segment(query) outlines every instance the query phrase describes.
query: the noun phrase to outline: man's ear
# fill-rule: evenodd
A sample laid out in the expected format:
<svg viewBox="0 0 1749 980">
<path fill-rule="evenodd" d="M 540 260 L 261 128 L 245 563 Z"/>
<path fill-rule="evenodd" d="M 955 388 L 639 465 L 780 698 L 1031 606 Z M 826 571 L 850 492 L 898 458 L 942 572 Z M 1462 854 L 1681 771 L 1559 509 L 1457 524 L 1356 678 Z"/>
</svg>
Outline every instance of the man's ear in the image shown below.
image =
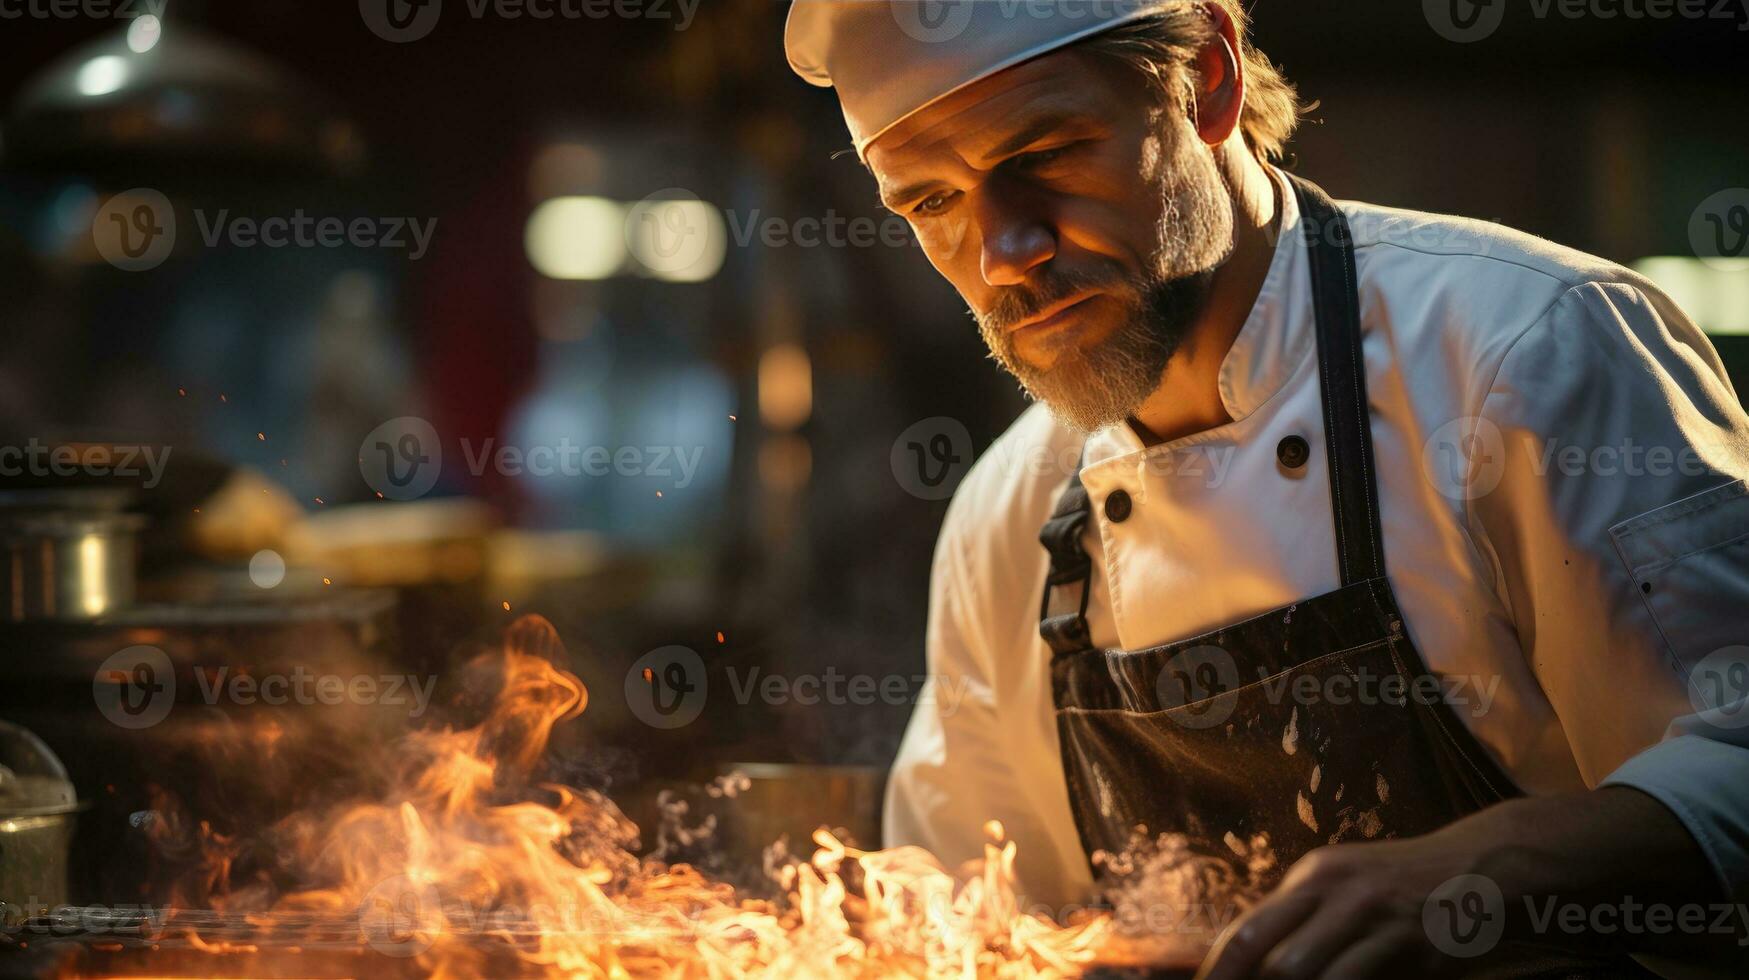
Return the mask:
<svg viewBox="0 0 1749 980">
<path fill-rule="evenodd" d="M 1214 3 L 1204 3 L 1204 10 L 1215 26 L 1215 33 L 1209 42 L 1196 56 L 1192 67 L 1196 74 L 1196 99 L 1194 121 L 1202 141 L 1212 146 L 1224 143 L 1238 126 L 1242 115 L 1245 93 L 1245 78 L 1238 56 L 1238 43 L 1235 25 L 1225 9 Z"/>
</svg>

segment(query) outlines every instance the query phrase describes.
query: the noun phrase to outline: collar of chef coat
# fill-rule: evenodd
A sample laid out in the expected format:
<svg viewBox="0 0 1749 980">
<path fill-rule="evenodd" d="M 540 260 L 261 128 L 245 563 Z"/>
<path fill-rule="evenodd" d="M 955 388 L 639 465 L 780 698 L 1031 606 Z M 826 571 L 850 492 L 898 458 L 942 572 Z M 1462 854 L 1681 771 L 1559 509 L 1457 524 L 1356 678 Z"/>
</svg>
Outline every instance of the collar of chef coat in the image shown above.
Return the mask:
<svg viewBox="0 0 1749 980">
<path fill-rule="evenodd" d="M 1127 422 L 1103 428 L 1087 437 L 1083 458 L 1083 481 L 1091 490 L 1104 485 L 1114 472 L 1133 466 L 1143 470 L 1158 456 L 1227 437 L 1229 427 L 1247 418 L 1279 393 L 1316 348 L 1307 256 L 1298 203 L 1286 178 L 1276 167 L 1265 167 L 1275 183 L 1279 217 L 1275 253 L 1256 301 L 1223 361 L 1219 377 L 1219 392 L 1232 423 L 1152 447 L 1145 446 Z M 1140 479 L 1136 484 L 1146 489 L 1150 481 Z"/>
</svg>

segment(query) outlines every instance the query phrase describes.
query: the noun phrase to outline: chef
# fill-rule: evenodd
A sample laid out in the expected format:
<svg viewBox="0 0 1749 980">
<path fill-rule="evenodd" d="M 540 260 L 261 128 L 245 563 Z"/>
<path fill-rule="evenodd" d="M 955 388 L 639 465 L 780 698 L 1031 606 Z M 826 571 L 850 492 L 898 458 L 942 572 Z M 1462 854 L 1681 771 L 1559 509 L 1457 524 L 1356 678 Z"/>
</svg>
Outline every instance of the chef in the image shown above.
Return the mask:
<svg viewBox="0 0 1749 980">
<path fill-rule="evenodd" d="M 888 207 L 909 220 L 931 263 L 963 296 L 992 354 L 1037 402 L 987 451 L 956 491 L 935 550 L 927 640 L 931 675 L 966 692 L 964 699 L 921 699 L 892 772 L 885 818 L 890 844 L 923 844 L 950 863 L 981 855 L 985 820 L 999 818 L 1020 847 L 1017 870 L 1027 902 L 1085 902 L 1114 854 L 1169 834 L 1207 855 L 1270 855 L 1269 892 L 1230 927 L 1203 967 L 1207 977 L 1368 977 L 1420 970 L 1619 975 L 1716 963 L 1736 950 L 1742 921 L 1634 926 L 1635 907 L 1731 909 L 1749 897 L 1749 422 L 1713 348 L 1684 312 L 1647 280 L 1616 265 L 1496 225 L 1332 200 L 1316 186 L 1275 166 L 1301 111 L 1292 86 L 1250 42 L 1238 0 L 928 3 L 797 0 L 785 31 L 789 64 L 810 83 L 835 87 L 855 146 Z"/>
</svg>

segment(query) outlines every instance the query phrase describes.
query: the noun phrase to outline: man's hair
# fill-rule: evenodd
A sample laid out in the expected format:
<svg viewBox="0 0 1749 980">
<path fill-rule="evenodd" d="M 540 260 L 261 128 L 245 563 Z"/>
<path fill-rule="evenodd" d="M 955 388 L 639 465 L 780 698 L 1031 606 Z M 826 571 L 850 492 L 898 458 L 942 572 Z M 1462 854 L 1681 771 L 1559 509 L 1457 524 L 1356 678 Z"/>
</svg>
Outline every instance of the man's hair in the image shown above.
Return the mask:
<svg viewBox="0 0 1749 980">
<path fill-rule="evenodd" d="M 1196 94 L 1191 65 L 1196 54 L 1217 37 L 1217 31 L 1200 2 L 1172 3 L 1159 13 L 1099 34 L 1085 42 L 1086 50 L 1113 57 L 1137 69 L 1159 86 L 1160 93 L 1171 105 L 1193 106 Z M 1240 125 L 1252 151 L 1264 160 L 1280 160 L 1303 112 L 1296 90 L 1277 67 L 1248 41 L 1248 18 L 1241 0 L 1207 0 L 1223 9 L 1232 19 L 1238 41 L 1240 59 L 1246 79 L 1246 96 Z"/>
</svg>

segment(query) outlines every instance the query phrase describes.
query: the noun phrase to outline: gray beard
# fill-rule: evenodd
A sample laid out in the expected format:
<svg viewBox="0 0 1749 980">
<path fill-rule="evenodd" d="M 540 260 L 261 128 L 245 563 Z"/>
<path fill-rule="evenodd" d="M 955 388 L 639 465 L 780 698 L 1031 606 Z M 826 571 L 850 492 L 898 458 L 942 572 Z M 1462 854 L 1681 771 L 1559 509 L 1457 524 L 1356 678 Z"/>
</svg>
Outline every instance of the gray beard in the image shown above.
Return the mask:
<svg viewBox="0 0 1749 980">
<path fill-rule="evenodd" d="M 1128 419 L 1159 386 L 1165 367 L 1182 344 L 1205 296 L 1208 273 L 1168 280 L 1132 283 L 1126 288 L 1132 293 L 1124 323 L 1108 338 L 1088 348 L 1066 343 L 1049 369 L 1039 369 L 1018 357 L 1012 336 L 1004 329 L 994 330 L 980 317 L 980 330 L 993 358 L 1016 377 L 1029 397 L 1044 403 L 1064 424 L 1087 434 Z M 1084 276 L 1061 277 L 1055 281 L 1073 284 L 1060 295 L 1067 296 L 1088 284 Z M 1098 277 L 1097 283 L 1109 287 L 1109 277 Z"/>
<path fill-rule="evenodd" d="M 1162 137 L 1173 144 L 1171 159 L 1162 162 L 1156 180 L 1164 205 L 1151 267 L 1143 277 L 1127 276 L 1114 267 L 1098 272 L 1044 270 L 1036 283 L 1007 288 L 990 311 L 975 318 L 992 357 L 1017 379 L 1029 396 L 1046 404 L 1061 422 L 1086 434 L 1128 420 L 1160 386 L 1165 367 L 1184 342 L 1202 308 L 1213 271 L 1229 258 L 1234 244 L 1232 198 L 1212 156 L 1185 122 L 1177 130 Z M 1128 309 L 1121 325 L 1109 337 L 1088 349 L 1066 342 L 1048 369 L 1037 368 L 1019 358 L 1009 326 L 1062 299 L 1088 289 L 1100 289 L 1124 302 Z"/>
</svg>

